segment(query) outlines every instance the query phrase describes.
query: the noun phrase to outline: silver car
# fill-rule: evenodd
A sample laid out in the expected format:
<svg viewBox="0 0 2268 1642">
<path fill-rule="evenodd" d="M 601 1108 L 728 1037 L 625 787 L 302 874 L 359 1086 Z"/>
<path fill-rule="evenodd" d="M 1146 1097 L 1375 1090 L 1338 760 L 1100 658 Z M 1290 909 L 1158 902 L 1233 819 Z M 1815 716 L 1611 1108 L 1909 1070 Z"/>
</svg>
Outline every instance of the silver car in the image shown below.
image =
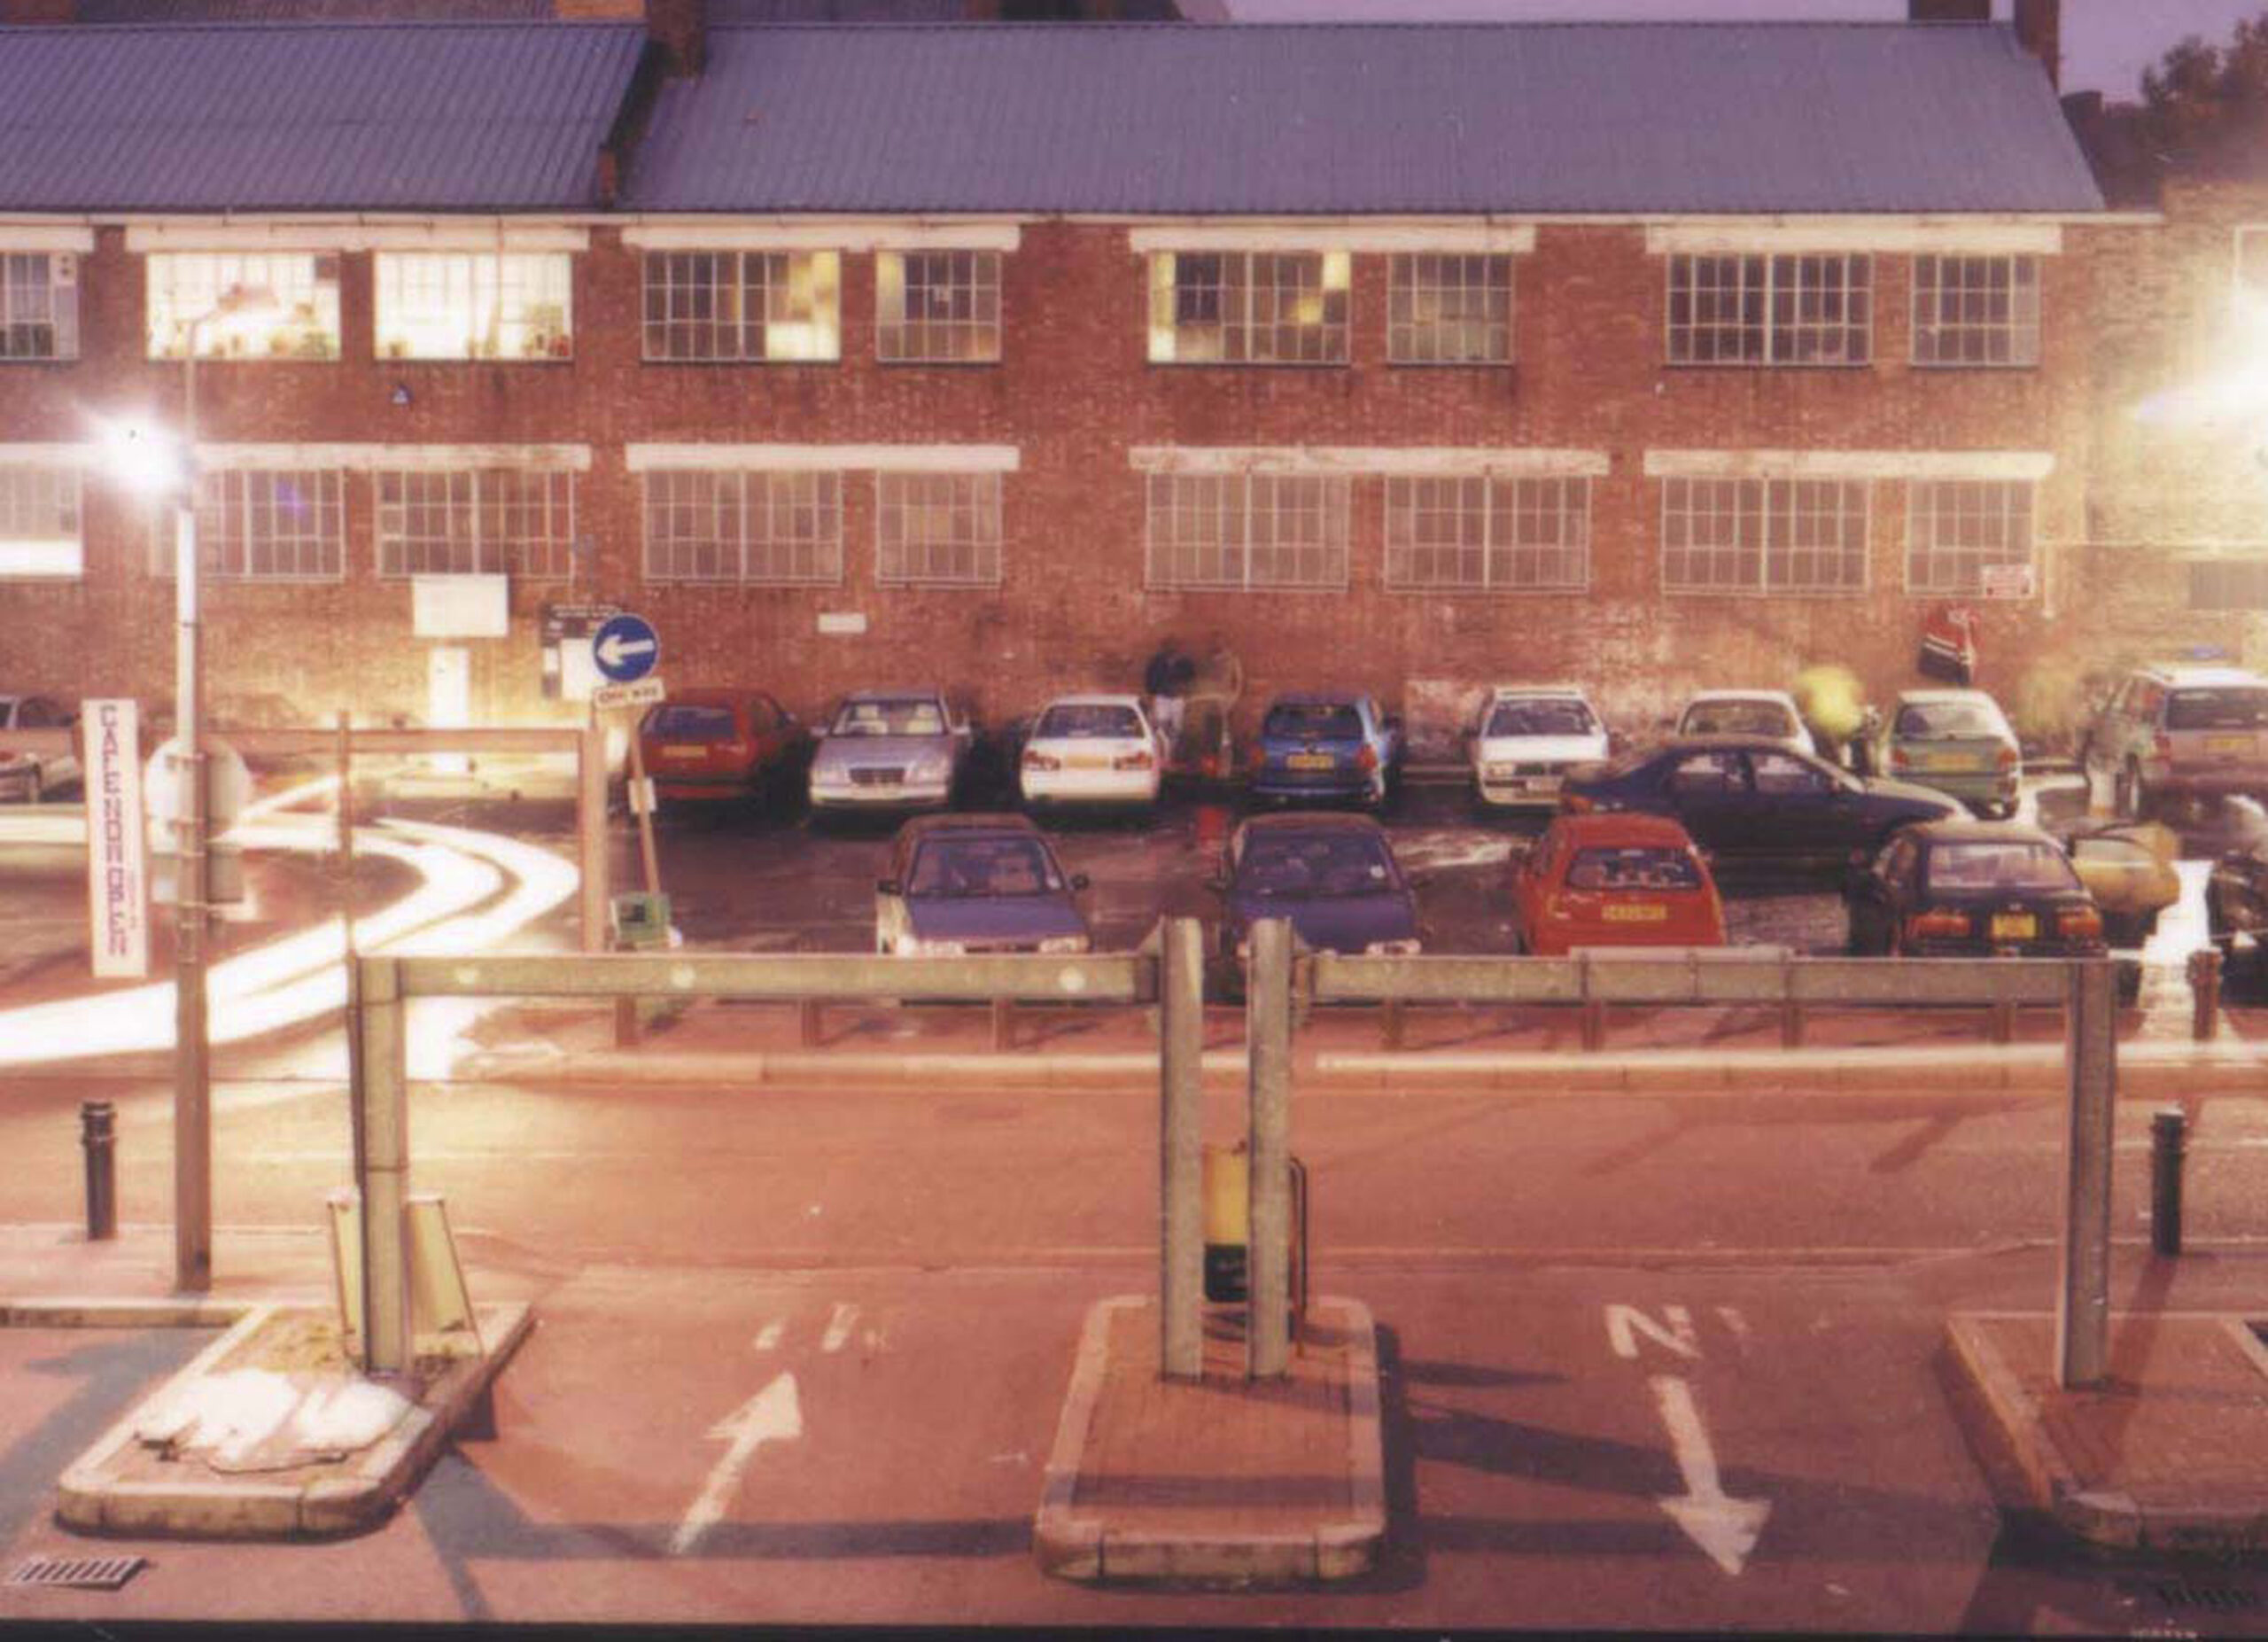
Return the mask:
<svg viewBox="0 0 2268 1642">
<path fill-rule="evenodd" d="M 956 714 L 940 689 L 920 688 L 858 691 L 845 697 L 820 735 L 809 775 L 809 800 L 814 813 L 948 809 L 951 805 L 971 744 L 973 730 L 965 717 Z"/>
<path fill-rule="evenodd" d="M 58 787 L 80 781 L 82 768 L 74 751 L 42 752 L 0 751 L 0 796 L 37 804 Z M 0 696 L 0 730 L 66 729 L 75 723 L 77 714 L 50 698 L 38 696 Z"/>
</svg>

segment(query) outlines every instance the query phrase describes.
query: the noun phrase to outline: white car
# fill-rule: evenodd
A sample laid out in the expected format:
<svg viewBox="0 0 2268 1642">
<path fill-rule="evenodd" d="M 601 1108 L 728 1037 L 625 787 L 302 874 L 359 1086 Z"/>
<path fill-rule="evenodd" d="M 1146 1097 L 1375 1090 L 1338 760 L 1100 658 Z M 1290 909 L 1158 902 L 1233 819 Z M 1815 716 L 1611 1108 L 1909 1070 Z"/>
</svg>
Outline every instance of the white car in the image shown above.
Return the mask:
<svg viewBox="0 0 2268 1642">
<path fill-rule="evenodd" d="M 58 787 L 81 780 L 81 764 L 74 752 L 40 752 L 0 751 L 0 796 L 11 796 L 23 802 L 38 803 Z M 66 729 L 75 722 L 75 713 L 50 697 L 28 696 L 0 696 L 0 730 Z"/>
<path fill-rule="evenodd" d="M 1034 722 L 1019 760 L 1019 785 L 1025 802 L 1035 808 L 1069 804 L 1145 805 L 1153 804 L 1159 795 L 1165 759 L 1165 745 L 1137 696 L 1120 695 L 1084 694 L 1061 696 L 1051 702 Z"/>
<path fill-rule="evenodd" d="M 1610 753 L 1610 733 L 1580 687 L 1573 685 L 1501 686 L 1493 692 L 1472 733 L 1472 757 L 1476 795 L 1482 805 L 1503 807 L 1556 805 L 1562 779 L 1570 766 L 1607 759 Z"/>
<path fill-rule="evenodd" d="M 1792 696 L 1784 691 L 1767 689 L 1713 689 L 1694 693 L 1676 720 L 1674 734 L 1679 736 L 1732 735 L 1767 738 L 1809 757 L 1819 752 Z"/>
</svg>

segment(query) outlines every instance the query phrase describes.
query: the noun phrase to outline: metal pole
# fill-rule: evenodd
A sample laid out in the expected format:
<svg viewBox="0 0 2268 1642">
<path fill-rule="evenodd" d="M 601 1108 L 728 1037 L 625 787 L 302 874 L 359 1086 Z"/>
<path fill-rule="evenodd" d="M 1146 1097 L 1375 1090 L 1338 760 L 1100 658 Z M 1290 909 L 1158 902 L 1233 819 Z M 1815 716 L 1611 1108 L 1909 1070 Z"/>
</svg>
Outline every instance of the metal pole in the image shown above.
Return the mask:
<svg viewBox="0 0 2268 1642">
<path fill-rule="evenodd" d="M 2067 1011 L 2067 1052 L 2070 1092 L 2067 1147 L 2067 1185 L 2056 1322 L 2057 1382 L 2067 1390 L 2100 1384 L 2107 1375 L 2111 1169 L 2116 1074 L 2116 1015 L 2113 965 L 2097 958 L 2070 964 Z"/>
<path fill-rule="evenodd" d="M 404 1210 L 408 1193 L 408 1154 L 404 1057 L 403 1011 L 398 959 L 368 958 L 359 960 L 362 1077 L 356 1094 L 362 1106 L 363 1151 L 357 1177 L 366 1293 L 362 1365 L 369 1374 L 401 1374 L 408 1368 L 409 1325 Z"/>
<path fill-rule="evenodd" d="M 348 712 L 342 709 L 337 715 L 337 756 L 338 782 L 338 829 L 341 915 L 345 946 L 350 976 L 355 946 L 353 879 L 353 830 L 354 821 L 351 774 L 351 738 Z"/>
<path fill-rule="evenodd" d="M 114 1109 L 110 1101 L 87 1101 L 81 1102 L 82 1143 L 84 1151 L 87 1231 L 89 1241 L 107 1240 L 115 1237 L 114 1133 Z"/>
<path fill-rule="evenodd" d="M 578 837 L 580 875 L 580 934 L 583 953 L 596 953 L 605 951 L 609 870 L 604 740 L 594 707 L 584 729 L 578 756 Z"/>
<path fill-rule="evenodd" d="M 1290 1187 L 1289 1116 L 1291 1070 L 1291 926 L 1283 919 L 1262 919 L 1251 928 L 1251 970 L 1247 998 L 1249 1204 L 1248 1214 L 1247 1369 L 1248 1378 L 1279 1377 L 1289 1369 L 1289 1287 Z"/>
<path fill-rule="evenodd" d="M 197 436 L 196 362 L 198 320 L 188 325 L 184 381 L 186 397 L 183 493 L 176 501 L 176 740 L 182 762 L 177 824 L 175 956 L 176 1038 L 174 1125 L 176 1289 L 185 1292 L 207 1292 L 212 1281 L 210 1078 L 204 945 L 207 886 L 205 837 L 207 786 L 202 742 L 198 599 L 199 564 L 196 517 Z"/>
<path fill-rule="evenodd" d="M 2223 976 L 2222 954 L 2217 948 L 2208 947 L 2192 953 L 2187 959 L 2187 977 L 2193 990 L 2192 1038 L 2198 1041 L 2210 1041 L 2216 1035 Z"/>
<path fill-rule="evenodd" d="M 1161 1018 L 1161 1367 L 1168 1378 L 1198 1379 L 1202 1372 L 1203 1215 L 1201 1195 L 1202 1158 L 1203 934 L 1199 920 L 1176 916 L 1163 923 L 1159 992 Z"/>
<path fill-rule="evenodd" d="M 2186 1114 L 2177 1108 L 2160 1110 L 2153 1116 L 2151 1223 L 2153 1251 L 2159 1256 L 2178 1256 L 2181 1252 L 2183 1209 L 2183 1164 L 2186 1153 Z"/>
</svg>

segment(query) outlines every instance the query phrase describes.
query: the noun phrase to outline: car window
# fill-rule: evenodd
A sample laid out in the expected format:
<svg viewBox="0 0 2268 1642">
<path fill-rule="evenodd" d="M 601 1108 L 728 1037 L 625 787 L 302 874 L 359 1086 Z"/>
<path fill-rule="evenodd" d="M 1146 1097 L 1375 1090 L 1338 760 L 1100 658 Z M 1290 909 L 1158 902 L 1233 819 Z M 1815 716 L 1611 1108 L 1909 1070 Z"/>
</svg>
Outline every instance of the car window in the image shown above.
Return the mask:
<svg viewBox="0 0 2268 1642">
<path fill-rule="evenodd" d="M 1584 703 L 1570 700 L 1527 700 L 1498 703 L 1487 719 L 1484 732 L 1487 736 L 1575 736 L 1594 734 L 1596 721 Z"/>
<path fill-rule="evenodd" d="M 1755 790 L 1761 796 L 1813 796 L 1825 793 L 1832 790 L 1832 782 L 1826 774 L 1785 752 L 1753 752 L 1750 757 Z"/>
<path fill-rule="evenodd" d="M 1908 703 L 1898 712 L 1893 732 L 1898 736 L 1916 739 L 1933 739 L 2001 735 L 2005 729 L 2000 713 L 1980 701 Z"/>
<path fill-rule="evenodd" d="M 1689 706 L 1678 729 L 1681 735 L 1708 735 L 1718 734 L 1784 736 L 1798 733 L 1793 716 L 1782 704 L 1759 700 L 1728 700 L 1695 703 Z"/>
<path fill-rule="evenodd" d="M 2244 686 L 2182 689 L 2171 692 L 2165 707 L 2165 727 L 2170 730 L 2222 728 L 2253 728 L 2268 727 L 2268 688 Z"/>
<path fill-rule="evenodd" d="M 1689 755 L 1678 760 L 1668 777 L 1667 787 L 1674 793 L 1689 796 L 1733 793 L 1746 789 L 1737 751 L 1718 751 Z"/>
<path fill-rule="evenodd" d="M 1931 889 L 2061 890 L 2077 886 L 2077 876 L 2062 852 L 2048 844 L 2000 840 L 1983 842 L 1940 842 L 1930 851 L 1927 873 Z"/>
<path fill-rule="evenodd" d="M 1378 838 L 1358 832 L 1320 832 L 1268 836 L 1250 841 L 1239 868 L 1239 886 L 1266 897 L 1333 897 L 1375 893 L 1394 888 L 1394 874 L 1383 844 Z"/>
<path fill-rule="evenodd" d="M 861 699 L 843 704 L 830 728 L 830 735 L 855 736 L 899 736 L 943 735 L 946 728 L 943 713 L 934 697 Z"/>
<path fill-rule="evenodd" d="M 1363 732 L 1358 711 L 1350 704 L 1283 703 L 1270 706 L 1263 723 L 1262 735 L 1268 737 L 1358 739 Z"/>
<path fill-rule="evenodd" d="M 1065 883 L 1043 844 L 1030 838 L 935 838 L 922 841 L 906 884 L 908 895 L 919 898 L 954 899 L 1062 892 Z"/>
<path fill-rule="evenodd" d="M 1914 865 L 1917 846 L 1910 837 L 1902 835 L 1894 838 L 1885 848 L 1880 859 L 1880 870 L 1886 880 L 1894 883 L 1902 882 L 1909 876 Z"/>
<path fill-rule="evenodd" d="M 26 698 L 19 704 L 15 718 L 14 728 L 26 729 L 49 727 L 52 722 L 44 702 L 39 698 Z"/>
<path fill-rule="evenodd" d="M 731 709 L 716 704 L 664 704 L 654 709 L 644 725 L 645 733 L 653 737 L 687 742 L 730 740 L 734 735 L 734 720 Z"/>
<path fill-rule="evenodd" d="M 1094 739 L 1138 739 L 1145 734 L 1139 715 L 1130 705 L 1121 704 L 1058 704 L 1045 710 L 1033 733 L 1035 738 Z"/>
<path fill-rule="evenodd" d="M 1571 889 L 1605 891 L 1635 890 L 1693 890 L 1701 887 L 1700 871 L 1692 858 L 1682 850 L 1660 846 L 1613 846 L 1588 848 L 1578 852 L 1568 869 L 1565 882 Z"/>
</svg>

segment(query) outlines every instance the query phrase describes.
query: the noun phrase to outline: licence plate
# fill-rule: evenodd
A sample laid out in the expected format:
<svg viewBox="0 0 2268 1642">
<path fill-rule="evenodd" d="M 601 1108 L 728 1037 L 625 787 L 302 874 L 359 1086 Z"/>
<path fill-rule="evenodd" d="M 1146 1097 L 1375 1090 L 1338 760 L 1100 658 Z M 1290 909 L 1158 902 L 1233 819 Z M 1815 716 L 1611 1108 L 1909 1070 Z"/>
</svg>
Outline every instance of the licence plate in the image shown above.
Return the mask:
<svg viewBox="0 0 2268 1642">
<path fill-rule="evenodd" d="M 2207 736 L 2205 743 L 2207 751 L 2216 753 L 2246 753 L 2253 749 L 2253 738 L 2248 735 Z"/>
<path fill-rule="evenodd" d="M 1979 770 L 1984 767 L 1984 759 L 1973 754 L 1938 754 L 1925 758 L 1922 767 L 1941 772 L 1961 772 Z"/>
<path fill-rule="evenodd" d="M 1334 767 L 1337 761 L 1333 756 L 1326 753 L 1293 753 L 1287 757 L 1285 762 L 1288 768 L 1299 770 L 1327 770 Z"/>
<path fill-rule="evenodd" d="M 1669 911 L 1668 905 L 1662 903 L 1628 902 L 1608 902 L 1602 907 L 1603 921 L 1612 922 L 1666 922 Z"/>
<path fill-rule="evenodd" d="M 1071 753 L 1066 759 L 1067 767 L 1077 770 L 1099 770 L 1108 768 L 1110 761 L 1107 756 L 1095 753 Z"/>
<path fill-rule="evenodd" d="M 667 759 L 700 759 L 705 756 L 707 749 L 697 745 L 664 745 L 661 750 L 663 756 Z"/>
<path fill-rule="evenodd" d="M 2037 937 L 2037 920 L 2035 914 L 1993 914 L 1991 922 L 1991 938 L 1996 941 L 2031 940 Z"/>
</svg>

